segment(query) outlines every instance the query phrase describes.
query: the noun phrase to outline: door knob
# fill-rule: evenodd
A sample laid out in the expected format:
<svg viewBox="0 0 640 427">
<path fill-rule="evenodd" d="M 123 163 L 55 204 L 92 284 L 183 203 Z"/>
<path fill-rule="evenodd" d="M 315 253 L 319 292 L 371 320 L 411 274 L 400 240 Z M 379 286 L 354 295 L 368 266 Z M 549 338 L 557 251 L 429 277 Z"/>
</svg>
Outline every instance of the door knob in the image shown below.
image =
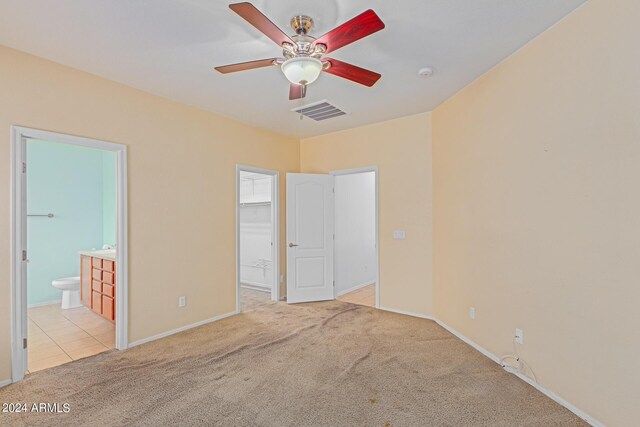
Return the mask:
<svg viewBox="0 0 640 427">
<path fill-rule="evenodd" d="M 294 247 L 299 246 L 298 244 L 290 243 L 289 242 L 289 246 L 290 248 Z"/>
</svg>

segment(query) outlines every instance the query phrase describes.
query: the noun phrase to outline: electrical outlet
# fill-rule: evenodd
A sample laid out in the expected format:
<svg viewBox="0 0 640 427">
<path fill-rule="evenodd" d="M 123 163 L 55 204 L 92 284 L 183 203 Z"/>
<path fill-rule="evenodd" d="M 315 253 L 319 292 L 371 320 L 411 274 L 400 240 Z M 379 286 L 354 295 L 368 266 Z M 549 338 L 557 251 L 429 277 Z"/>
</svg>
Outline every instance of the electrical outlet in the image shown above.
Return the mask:
<svg viewBox="0 0 640 427">
<path fill-rule="evenodd" d="M 518 344 L 524 344 L 524 335 L 522 330 L 517 328 L 516 327 L 515 335 L 515 339 Z"/>
<path fill-rule="evenodd" d="M 186 297 L 184 296 L 180 296 L 179 299 L 178 306 L 181 307 L 185 307 L 186 305 Z"/>
<path fill-rule="evenodd" d="M 475 319 L 475 307 L 470 307 L 469 310 L 469 318 L 473 320 Z"/>
<path fill-rule="evenodd" d="M 406 238 L 406 232 L 402 230 L 395 230 L 397 231 L 393 231 L 393 238 L 402 240 Z"/>
</svg>

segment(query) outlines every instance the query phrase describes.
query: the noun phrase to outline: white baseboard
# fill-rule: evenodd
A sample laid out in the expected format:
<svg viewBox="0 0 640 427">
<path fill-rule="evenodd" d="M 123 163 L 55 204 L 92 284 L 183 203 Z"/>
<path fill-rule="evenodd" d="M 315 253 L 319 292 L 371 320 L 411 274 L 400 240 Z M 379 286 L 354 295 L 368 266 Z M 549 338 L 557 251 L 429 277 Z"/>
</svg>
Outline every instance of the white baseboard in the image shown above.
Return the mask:
<svg viewBox="0 0 640 427">
<path fill-rule="evenodd" d="M 8 379 L 0 381 L 0 388 L 4 387 L 11 384 L 12 382 L 12 380 L 11 379 Z"/>
<path fill-rule="evenodd" d="M 500 364 L 500 358 L 490 352 L 476 343 L 459 332 L 438 319 L 434 318 L 433 320 L 449 332 L 487 357 L 496 363 Z"/>
<path fill-rule="evenodd" d="M 563 406 L 594 427 L 605 427 L 605 424 L 597 420 L 585 412 L 570 403 L 552 391 L 536 383 L 530 378 L 518 372 L 513 372 L 513 374 L 553 400 Z"/>
<path fill-rule="evenodd" d="M 32 308 L 44 306 L 48 305 L 61 304 L 62 300 L 63 299 L 59 299 L 55 300 L 47 301 L 39 303 L 31 304 L 28 305 L 28 308 Z"/>
<path fill-rule="evenodd" d="M 399 314 L 406 315 L 413 317 L 416 317 L 429 320 L 435 320 L 433 316 L 414 313 L 402 310 L 399 310 L 380 306 L 379 309 L 382 310 L 391 312 Z"/>
<path fill-rule="evenodd" d="M 159 334 L 129 343 L 128 348 L 134 347 L 139 345 L 160 339 L 181 332 L 200 326 L 220 320 L 238 314 L 238 311 L 234 311 L 225 314 L 194 323 Z"/>
<path fill-rule="evenodd" d="M 336 293 L 336 297 L 338 297 L 351 292 L 355 291 L 359 289 L 370 285 L 375 284 L 375 281 L 367 281 L 360 284 L 354 286 L 348 289 Z"/>
</svg>

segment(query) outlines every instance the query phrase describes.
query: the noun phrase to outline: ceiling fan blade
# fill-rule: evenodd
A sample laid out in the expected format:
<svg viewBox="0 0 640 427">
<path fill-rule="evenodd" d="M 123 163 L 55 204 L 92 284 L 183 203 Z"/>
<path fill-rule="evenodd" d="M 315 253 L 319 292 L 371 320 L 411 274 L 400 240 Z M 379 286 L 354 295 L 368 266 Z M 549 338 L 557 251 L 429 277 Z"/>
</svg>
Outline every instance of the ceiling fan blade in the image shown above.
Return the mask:
<svg viewBox="0 0 640 427">
<path fill-rule="evenodd" d="M 330 58 L 326 58 L 324 62 L 329 62 L 330 66 L 323 71 L 361 84 L 370 87 L 374 85 L 381 77 L 381 74 L 344 62 Z"/>
<path fill-rule="evenodd" d="M 327 47 L 326 54 L 361 39 L 385 28 L 385 25 L 373 10 L 367 10 L 361 14 L 342 24 L 316 40 L 314 45 L 322 44 Z"/>
<path fill-rule="evenodd" d="M 290 85 L 289 99 L 292 100 L 301 99 L 305 97 L 306 93 L 306 86 L 294 84 Z"/>
<path fill-rule="evenodd" d="M 229 8 L 239 15 L 256 28 L 280 46 L 285 42 L 294 45 L 294 41 L 281 30 L 254 6 L 250 3 L 246 2 L 241 2 L 243 3 L 230 4 Z"/>
<path fill-rule="evenodd" d="M 227 65 L 223 66 L 215 67 L 217 71 L 224 74 L 241 71 L 269 66 L 274 64 L 275 58 L 270 58 L 272 59 L 267 59 L 252 61 L 241 63 Z"/>
</svg>

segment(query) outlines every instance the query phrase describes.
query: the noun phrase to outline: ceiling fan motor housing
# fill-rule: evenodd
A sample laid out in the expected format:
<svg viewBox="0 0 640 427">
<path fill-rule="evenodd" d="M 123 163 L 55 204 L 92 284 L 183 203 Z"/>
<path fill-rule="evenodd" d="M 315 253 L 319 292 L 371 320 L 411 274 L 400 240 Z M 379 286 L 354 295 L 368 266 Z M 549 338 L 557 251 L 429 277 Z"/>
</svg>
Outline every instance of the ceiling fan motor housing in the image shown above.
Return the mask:
<svg viewBox="0 0 640 427">
<path fill-rule="evenodd" d="M 305 35 L 311 32 L 314 24 L 313 20 L 309 16 L 303 15 L 298 15 L 291 18 L 290 25 L 296 34 L 301 35 Z"/>
</svg>

